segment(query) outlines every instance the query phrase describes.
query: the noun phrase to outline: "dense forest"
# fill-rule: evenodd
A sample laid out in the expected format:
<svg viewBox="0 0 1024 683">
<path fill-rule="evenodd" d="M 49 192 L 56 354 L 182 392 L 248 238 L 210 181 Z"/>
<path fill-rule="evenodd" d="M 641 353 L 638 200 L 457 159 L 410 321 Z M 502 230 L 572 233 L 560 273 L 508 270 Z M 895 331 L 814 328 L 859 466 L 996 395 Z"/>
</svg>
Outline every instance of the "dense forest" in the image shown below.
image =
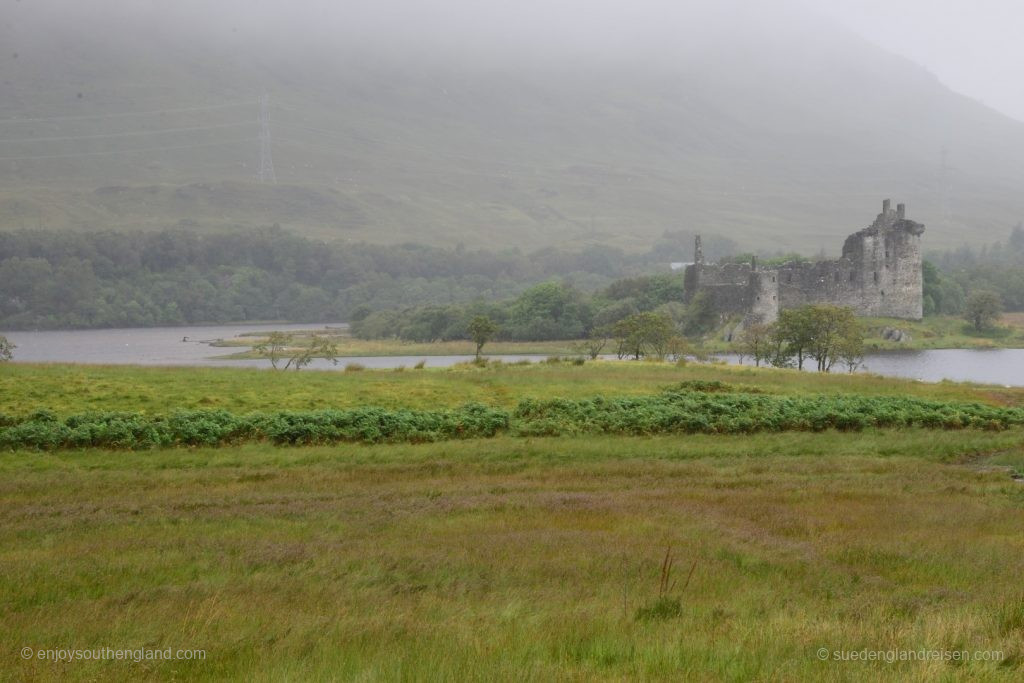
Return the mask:
<svg viewBox="0 0 1024 683">
<path fill-rule="evenodd" d="M 517 250 L 487 251 L 405 244 L 396 246 L 319 242 L 274 227 L 257 230 L 202 234 L 180 227 L 161 231 L 132 233 L 39 231 L 0 232 L 0 329 L 43 329 L 165 325 L 263 320 L 310 322 L 352 321 L 354 333 L 366 337 L 396 337 L 413 340 L 464 338 L 467 320 L 484 314 L 500 324 L 502 338 L 532 340 L 578 338 L 636 312 L 661 310 L 678 324 L 695 332 L 708 326 L 706 311 L 683 309 L 681 277 L 667 274 L 668 262 L 691 260 L 693 234 L 686 232 L 667 233 L 646 251 L 630 252 L 600 245 L 584 245 L 575 251 L 545 249 L 527 253 Z M 986 290 L 997 293 L 1005 310 L 1024 311 L 1024 226 L 1018 224 L 1003 243 L 930 254 L 924 266 L 925 314 L 960 315 L 971 292 Z M 745 259 L 728 239 L 705 238 L 705 251 L 711 259 Z M 760 254 L 766 263 L 802 257 L 791 254 Z"/>
<path fill-rule="evenodd" d="M 276 228 L 203 235 L 187 229 L 177 228 L 149 233 L 26 231 L 0 233 L 0 329 L 43 329 L 165 325 L 282 319 L 299 322 L 336 322 L 360 317 L 371 311 L 508 299 L 537 283 L 556 278 L 583 291 L 596 290 L 623 276 L 665 269 L 667 261 L 683 261 L 692 250 L 691 233 L 668 233 L 646 252 L 633 253 L 602 246 L 583 246 L 575 252 L 546 249 L 533 252 L 468 250 L 458 246 L 448 249 L 409 244 L 394 246 L 316 242 Z M 721 256 L 730 252 L 734 245 L 722 239 L 707 241 L 707 251 Z"/>
<path fill-rule="evenodd" d="M 1011 231 L 1006 241 L 973 249 L 966 245 L 954 250 L 929 254 L 929 261 L 925 266 L 925 314 L 938 313 L 959 314 L 963 312 L 965 302 L 970 293 L 978 291 L 990 291 L 998 294 L 1005 309 L 1011 311 L 1024 311 L 1024 224 L 1018 223 Z"/>
<path fill-rule="evenodd" d="M 498 325 L 498 338 L 513 341 L 536 341 L 578 339 L 590 336 L 594 331 L 607 330 L 615 323 L 635 313 L 655 312 L 663 315 L 678 327 L 686 327 L 702 306 L 683 306 L 683 276 L 678 273 L 642 276 L 618 280 L 591 295 L 563 282 L 545 282 L 532 286 L 515 298 L 500 302 L 474 302 L 458 305 L 418 307 L 370 312 L 360 310 L 352 320 L 352 331 L 355 336 L 368 339 L 394 337 L 409 341 L 428 342 L 469 338 L 468 323 L 477 316 L 485 316 Z M 703 330 L 708 326 L 709 318 L 705 315 L 700 323 Z"/>
</svg>

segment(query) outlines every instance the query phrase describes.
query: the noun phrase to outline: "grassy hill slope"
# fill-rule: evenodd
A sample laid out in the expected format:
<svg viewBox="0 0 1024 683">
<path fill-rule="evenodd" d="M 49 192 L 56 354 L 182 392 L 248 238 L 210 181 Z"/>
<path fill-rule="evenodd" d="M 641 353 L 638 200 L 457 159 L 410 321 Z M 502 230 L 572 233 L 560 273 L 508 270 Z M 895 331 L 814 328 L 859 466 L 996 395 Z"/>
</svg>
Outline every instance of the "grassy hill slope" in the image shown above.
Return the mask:
<svg viewBox="0 0 1024 683">
<path fill-rule="evenodd" d="M 355 46 L 266 53 L 244 39 L 183 35 L 134 15 L 99 33 L 53 23 L 53 17 L 16 9 L 0 30 L 0 42 L 15 49 L 0 65 L 0 229 L 47 227 L 145 229 L 185 222 L 209 229 L 277 223 L 325 238 L 530 247 L 594 242 L 645 247 L 664 231 L 686 229 L 721 234 L 752 248 L 837 252 L 844 236 L 870 222 L 881 198 L 892 195 L 908 203 L 911 217 L 926 223 L 928 247 L 955 246 L 969 239 L 998 240 L 1024 215 L 1024 126 L 950 91 L 921 68 L 827 25 L 749 41 L 741 31 L 735 42 L 656 62 L 625 58 L 585 63 L 469 64 L 374 53 Z M 278 185 L 259 186 L 256 95 L 269 92 Z"/>
</svg>

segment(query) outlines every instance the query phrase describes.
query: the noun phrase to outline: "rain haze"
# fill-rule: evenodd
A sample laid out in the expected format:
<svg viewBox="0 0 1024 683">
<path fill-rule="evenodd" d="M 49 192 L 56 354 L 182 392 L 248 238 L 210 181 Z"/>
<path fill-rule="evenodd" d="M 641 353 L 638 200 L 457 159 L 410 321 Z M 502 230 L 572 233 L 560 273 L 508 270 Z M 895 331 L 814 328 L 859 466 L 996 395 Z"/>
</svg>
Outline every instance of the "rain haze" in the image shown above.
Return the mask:
<svg viewBox="0 0 1024 683">
<path fill-rule="evenodd" d="M 1022 174 L 1023 125 L 999 118 L 1020 111 L 1019 44 L 1011 39 L 1013 5 L 939 12 L 923 3 L 838 0 L 833 4 L 789 2 L 535 1 L 508 3 L 435 0 L 377 3 L 303 2 L 6 2 L 0 31 L 9 51 L 3 66 L 5 129 L 0 169 L 5 188 L 27 186 L 0 216 L 0 227 L 21 224 L 27 200 L 44 221 L 91 226 L 166 222 L 174 211 L 189 211 L 191 220 L 249 225 L 267 221 L 336 237 L 486 243 L 494 239 L 518 247 L 590 241 L 627 246 L 671 230 L 709 228 L 758 250 L 775 244 L 805 252 L 835 248 L 835 223 L 862 220 L 865 204 L 883 194 L 901 194 L 933 228 L 933 246 L 957 246 L 967 230 L 995 239 L 1014 223 L 1021 199 L 1011 187 Z M 264 91 L 270 97 L 278 180 L 316 195 L 337 221 L 333 228 L 306 208 L 257 216 L 246 199 L 237 204 L 214 184 L 213 196 L 193 208 L 149 206 L 145 216 L 128 196 L 97 198 L 84 192 L 103 187 L 251 181 L 258 170 L 253 150 L 229 118 L 169 112 L 257 98 Z M 134 139 L 110 138 L 112 120 L 135 111 L 160 111 L 169 133 L 149 137 L 152 122 L 141 118 Z M 461 185 L 462 160 L 487 167 L 469 186 Z M 434 155 L 432 173 L 406 174 Z M 224 125 L 223 136 L 190 129 Z"/>
<path fill-rule="evenodd" d="M 0 680 L 335 681 L 1024 680 L 1024 110 L 1024 3 L 1019 0 L 0 0 L 0 653 Z"/>
</svg>

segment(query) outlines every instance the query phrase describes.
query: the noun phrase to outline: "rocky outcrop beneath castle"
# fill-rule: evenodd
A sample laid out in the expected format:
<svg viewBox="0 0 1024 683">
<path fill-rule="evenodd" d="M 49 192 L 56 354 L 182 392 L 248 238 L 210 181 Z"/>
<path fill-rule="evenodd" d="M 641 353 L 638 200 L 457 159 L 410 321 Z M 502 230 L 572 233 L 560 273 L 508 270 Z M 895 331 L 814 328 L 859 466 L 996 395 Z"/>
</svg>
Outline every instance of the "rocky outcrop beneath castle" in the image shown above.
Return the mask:
<svg viewBox="0 0 1024 683">
<path fill-rule="evenodd" d="M 690 301 L 697 292 L 704 292 L 717 312 L 725 316 L 739 314 L 752 321 L 773 322 L 779 311 L 817 302 L 851 307 L 858 315 L 912 319 L 921 319 L 923 312 L 923 286 L 920 238 L 925 226 L 906 218 L 903 203 L 893 211 L 890 200 L 885 200 L 881 212 L 869 227 L 851 235 L 845 240 L 841 259 L 813 262 L 793 262 L 771 268 L 759 268 L 757 263 L 712 265 L 704 263 L 698 236 L 694 264 L 687 267 L 685 274 L 685 300 Z"/>
<path fill-rule="evenodd" d="M 908 343 L 913 340 L 910 334 L 899 328 L 886 327 L 882 330 L 881 335 L 884 340 L 899 343 Z"/>
</svg>

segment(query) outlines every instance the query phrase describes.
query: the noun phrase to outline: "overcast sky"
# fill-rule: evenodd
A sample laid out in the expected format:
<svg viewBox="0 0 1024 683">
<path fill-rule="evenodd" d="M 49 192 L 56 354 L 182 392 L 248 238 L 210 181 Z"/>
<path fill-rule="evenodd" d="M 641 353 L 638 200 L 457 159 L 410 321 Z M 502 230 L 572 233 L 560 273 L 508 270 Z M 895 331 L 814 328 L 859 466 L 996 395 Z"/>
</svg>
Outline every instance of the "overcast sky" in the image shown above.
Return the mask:
<svg viewBox="0 0 1024 683">
<path fill-rule="evenodd" d="M 867 38 L 926 67 L 951 88 L 1024 122 L 1024 0 L 818 0 L 815 5 L 827 11 Z"/>
<path fill-rule="evenodd" d="M 742 41 L 744 26 L 802 45 L 815 37 L 799 30 L 817 25 L 811 14 L 829 15 L 860 35 L 929 69 L 948 86 L 1024 122 L 1024 0 L 514 0 L 224 0 L 1 0 L 0 19 L 48 6 L 53 16 L 71 27 L 98 21 L 104 32 L 119 18 L 129 16 L 157 22 L 176 13 L 190 32 L 229 27 L 240 40 L 260 34 L 262 40 L 295 46 L 297 35 L 310 42 L 319 34 L 332 46 L 365 40 L 398 46 L 439 39 L 444 49 L 457 44 L 463 54 L 529 54 L 534 46 L 557 46 L 569 55 L 575 50 L 625 54 L 642 53 L 666 44 L 678 49 L 708 40 L 715 44 Z"/>
</svg>

